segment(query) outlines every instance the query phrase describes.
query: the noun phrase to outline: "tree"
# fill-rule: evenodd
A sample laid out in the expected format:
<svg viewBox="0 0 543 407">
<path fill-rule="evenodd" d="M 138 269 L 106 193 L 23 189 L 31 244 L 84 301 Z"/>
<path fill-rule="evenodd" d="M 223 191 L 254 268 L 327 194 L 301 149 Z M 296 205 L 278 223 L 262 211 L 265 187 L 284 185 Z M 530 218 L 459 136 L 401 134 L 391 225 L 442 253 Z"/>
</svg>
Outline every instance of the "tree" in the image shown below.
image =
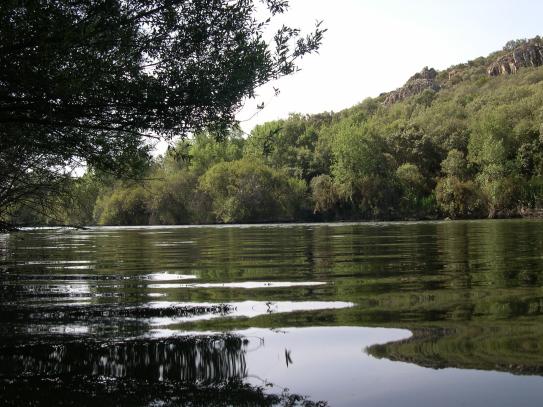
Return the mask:
<svg viewBox="0 0 543 407">
<path fill-rule="evenodd" d="M 219 141 L 215 135 L 208 133 L 200 133 L 196 134 L 191 142 L 190 148 L 188 154 L 188 159 L 191 171 L 199 175 L 203 174 L 214 164 L 224 161 L 233 161 L 241 159 L 243 155 L 243 149 L 245 141 L 243 137 L 240 129 L 233 129 Z"/>
<path fill-rule="evenodd" d="M 254 96 L 255 87 L 294 72 L 301 57 L 318 49 L 325 30 L 318 24 L 313 32 L 304 37 L 298 29 L 282 26 L 269 43 L 264 40 L 264 32 L 272 18 L 289 10 L 286 0 L 261 0 L 268 15 L 263 17 L 257 1 L 241 0 L 100 0 L 91 2 L 80 0 L 7 0 L 0 3 L 0 217 L 5 216 L 11 206 L 36 196 L 43 196 L 42 189 L 57 188 L 61 179 L 71 174 L 67 169 L 83 164 L 97 169 L 126 175 L 129 170 L 142 167 L 149 155 L 149 140 L 182 137 L 206 128 L 222 131 L 232 124 L 243 99 Z"/>
<path fill-rule="evenodd" d="M 453 176 L 449 176 L 439 180 L 435 188 L 437 202 L 442 211 L 448 216 L 452 218 L 457 218 L 482 217 L 485 213 L 485 203 L 481 192 L 473 181 L 463 181 Z"/>
<path fill-rule="evenodd" d="M 165 176 L 154 180 L 150 184 L 150 197 L 148 206 L 151 213 L 149 221 L 150 224 L 171 224 L 209 223 L 213 220 L 211 214 L 211 203 L 207 196 L 197 189 L 198 180 L 194 172 L 183 170 Z"/>
<path fill-rule="evenodd" d="M 396 162 L 387 150 L 388 146 L 385 139 L 372 131 L 367 125 L 359 126 L 349 122 L 339 125 L 333 147 L 334 161 L 332 172 L 339 195 L 345 201 L 351 204 L 356 218 L 376 218 L 387 219 L 393 216 L 393 211 L 397 201 L 399 189 L 395 177 Z"/>
<path fill-rule="evenodd" d="M 148 203 L 150 201 L 149 192 L 141 186 L 129 186 L 115 189 L 109 194 L 98 197 L 94 210 L 94 215 L 98 224 L 105 225 L 148 225 L 151 213 Z"/>
<path fill-rule="evenodd" d="M 319 161 L 319 157 L 315 151 L 317 146 L 319 130 L 330 121 L 330 116 L 326 114 L 316 115 L 309 115 L 291 114 L 288 119 L 269 122 L 255 127 L 247 141 L 245 148 L 245 154 L 263 160 L 269 165 L 275 168 L 285 168 L 291 176 L 299 177 L 308 182 L 315 176 L 322 172 L 322 165 Z"/>
<path fill-rule="evenodd" d="M 405 163 L 398 167 L 395 174 L 401 188 L 402 195 L 400 201 L 400 209 L 403 215 L 410 214 L 424 214 L 425 210 L 433 209 L 432 204 L 431 206 L 432 200 L 428 198 L 429 190 L 425 179 L 416 165 L 411 163 Z"/>
<path fill-rule="evenodd" d="M 310 183 L 310 187 L 312 195 L 312 199 L 314 204 L 314 213 L 324 213 L 332 211 L 338 205 L 339 197 L 333 179 L 327 173 L 313 178 Z"/>
<path fill-rule="evenodd" d="M 448 153 L 447 157 L 442 161 L 441 166 L 442 171 L 446 176 L 451 177 L 455 177 L 461 180 L 465 179 L 467 175 L 468 171 L 468 164 L 462 152 L 456 149 L 451 149 Z"/>
<path fill-rule="evenodd" d="M 200 179 L 200 189 L 211 197 L 213 211 L 218 221 L 224 223 L 241 222 L 284 221 L 294 220 L 299 214 L 301 205 L 304 201 L 306 189 L 305 183 L 299 179 L 288 177 L 284 171 L 276 170 L 256 161 L 244 160 L 219 163 L 209 169 Z"/>
</svg>

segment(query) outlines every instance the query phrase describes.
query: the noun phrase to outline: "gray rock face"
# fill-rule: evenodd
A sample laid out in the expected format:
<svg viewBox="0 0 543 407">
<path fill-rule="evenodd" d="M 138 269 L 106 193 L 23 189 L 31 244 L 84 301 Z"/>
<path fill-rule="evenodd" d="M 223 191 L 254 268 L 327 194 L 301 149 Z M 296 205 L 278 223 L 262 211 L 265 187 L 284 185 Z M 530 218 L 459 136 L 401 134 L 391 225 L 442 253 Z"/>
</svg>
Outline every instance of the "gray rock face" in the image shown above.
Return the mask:
<svg viewBox="0 0 543 407">
<path fill-rule="evenodd" d="M 425 67 L 422 71 L 414 75 L 406 82 L 404 86 L 387 94 L 384 103 L 386 106 L 403 100 L 411 96 L 419 94 L 428 89 L 439 91 L 440 87 L 436 80 L 437 74 L 436 69 Z"/>
<path fill-rule="evenodd" d="M 487 72 L 489 75 L 494 76 L 512 74 L 516 73 L 520 68 L 527 67 L 535 67 L 543 65 L 543 45 L 539 42 L 531 41 L 516 48 L 508 54 L 499 58 L 488 67 Z"/>
</svg>

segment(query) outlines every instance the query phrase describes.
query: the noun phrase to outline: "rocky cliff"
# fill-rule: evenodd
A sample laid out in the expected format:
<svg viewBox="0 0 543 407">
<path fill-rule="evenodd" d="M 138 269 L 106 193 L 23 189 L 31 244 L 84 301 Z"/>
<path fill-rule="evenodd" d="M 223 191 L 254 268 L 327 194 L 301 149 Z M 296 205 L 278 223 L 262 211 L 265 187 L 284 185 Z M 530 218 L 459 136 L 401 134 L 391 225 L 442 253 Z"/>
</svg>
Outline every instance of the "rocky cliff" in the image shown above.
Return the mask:
<svg viewBox="0 0 543 407">
<path fill-rule="evenodd" d="M 436 91 L 440 90 L 440 86 L 436 80 L 437 74 L 436 69 L 425 67 L 422 71 L 414 75 L 406 82 L 404 86 L 385 95 L 384 105 L 389 105 L 403 100 L 411 96 L 422 93 L 424 90 L 429 89 Z"/>
<path fill-rule="evenodd" d="M 510 41 L 496 59 L 491 63 L 492 59 L 482 58 L 452 67 L 446 70 L 444 74 L 440 76 L 440 80 L 437 79 L 438 73 L 435 69 L 426 67 L 420 72 L 412 76 L 402 87 L 390 92 L 379 95 L 385 98 L 383 104 L 388 106 L 424 92 L 427 88 L 437 92 L 442 88 L 449 87 L 467 78 L 469 79 L 473 74 L 473 69 L 481 69 L 480 71 L 476 71 L 475 75 L 484 75 L 484 69 L 491 76 L 507 75 L 516 73 L 519 69 L 527 67 L 536 67 L 543 66 L 543 40 L 540 36 L 529 40 L 522 40 Z"/>
<path fill-rule="evenodd" d="M 506 55 L 502 56 L 495 61 L 488 67 L 487 71 L 489 75 L 494 76 L 516 73 L 520 68 L 527 67 L 535 67 L 543 65 L 543 45 L 540 41 L 532 40 L 517 47 Z"/>
</svg>

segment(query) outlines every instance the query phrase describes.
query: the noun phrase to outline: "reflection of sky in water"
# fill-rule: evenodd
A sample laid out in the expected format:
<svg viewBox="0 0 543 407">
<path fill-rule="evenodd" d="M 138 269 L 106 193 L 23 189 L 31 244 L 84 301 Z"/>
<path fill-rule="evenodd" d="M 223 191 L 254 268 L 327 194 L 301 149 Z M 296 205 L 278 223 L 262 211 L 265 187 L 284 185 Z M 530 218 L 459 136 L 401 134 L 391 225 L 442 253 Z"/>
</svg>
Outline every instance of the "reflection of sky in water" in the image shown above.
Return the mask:
<svg viewBox="0 0 543 407">
<path fill-rule="evenodd" d="M 250 338 L 261 338 L 263 345 L 253 352 L 247 352 L 248 379 L 252 384 L 263 385 L 268 382 L 280 388 L 287 388 L 295 394 L 310 394 L 313 400 L 327 400 L 331 406 L 395 406 L 410 407 L 433 406 L 447 407 L 468 406 L 531 406 L 540 405 L 543 385 L 543 378 L 515 376 L 506 373 L 453 369 L 434 370 L 406 363 L 375 359 L 364 352 L 365 348 L 374 344 L 405 339 L 410 336 L 409 331 L 394 329 L 342 327 L 338 328 L 288 328 L 276 332 L 263 329 L 251 329 L 237 333 Z M 287 353 L 290 359 L 287 367 L 286 358 Z"/>
<path fill-rule="evenodd" d="M 89 326 L 81 325 L 60 325 L 62 326 L 57 326 L 49 327 L 48 329 L 50 333 L 63 334 L 86 334 L 90 332 L 90 328 Z"/>
<path fill-rule="evenodd" d="M 180 245 L 193 244 L 196 242 L 194 241 L 189 241 L 183 241 L 163 242 L 158 242 L 154 244 L 157 247 L 175 247 Z"/>
<path fill-rule="evenodd" d="M 199 278 L 195 275 L 180 274 L 176 274 L 164 272 L 165 273 L 154 273 L 141 276 L 140 278 L 144 280 L 159 281 L 167 281 L 186 280 Z"/>
<path fill-rule="evenodd" d="M 34 261 L 30 260 L 32 261 L 25 261 L 18 264 L 19 266 L 30 265 L 54 265 L 75 264 L 91 264 L 95 262 L 91 260 L 52 260 Z"/>
<path fill-rule="evenodd" d="M 227 317 L 232 318 L 237 318 L 242 317 L 251 318 L 262 315 L 277 313 L 283 313 L 301 311 L 310 311 L 330 309 L 338 309 L 352 307 L 354 303 L 344 302 L 304 301 L 295 302 L 289 301 L 268 302 L 260 301 L 227 302 L 226 305 L 230 306 L 228 313 L 207 313 L 198 315 L 182 317 L 164 317 L 150 318 L 149 323 L 153 326 L 165 326 L 178 323 Z M 207 307 L 219 306 L 221 304 L 200 302 L 188 303 L 178 303 L 162 301 L 147 303 L 146 306 L 153 308 L 181 307 L 196 307 L 200 306 Z M 166 331 L 155 331 L 155 337 L 159 336 Z"/>
<path fill-rule="evenodd" d="M 284 288 L 293 287 L 316 286 L 327 284 L 323 282 L 278 282 L 254 281 L 256 282 L 247 281 L 245 282 L 221 283 L 206 283 L 184 284 L 173 283 L 157 284 L 150 284 L 146 287 L 153 289 L 191 288 L 240 288 L 245 289 L 268 288 Z"/>
<path fill-rule="evenodd" d="M 67 297 L 72 296 L 78 296 L 78 297 L 82 295 L 91 294 L 91 287 L 88 283 L 82 282 L 71 282 L 65 284 L 61 283 L 49 284 L 38 284 L 34 285 L 30 284 L 26 284 L 22 286 L 23 290 L 29 293 L 33 293 L 41 295 L 52 294 L 65 294 Z"/>
<path fill-rule="evenodd" d="M 69 269 L 76 270 L 90 270 L 96 268 L 94 267 L 96 266 L 88 264 L 90 265 L 72 265 L 50 266 L 46 266 L 46 269 L 55 269 L 59 270 L 66 269 L 71 270 Z"/>
</svg>

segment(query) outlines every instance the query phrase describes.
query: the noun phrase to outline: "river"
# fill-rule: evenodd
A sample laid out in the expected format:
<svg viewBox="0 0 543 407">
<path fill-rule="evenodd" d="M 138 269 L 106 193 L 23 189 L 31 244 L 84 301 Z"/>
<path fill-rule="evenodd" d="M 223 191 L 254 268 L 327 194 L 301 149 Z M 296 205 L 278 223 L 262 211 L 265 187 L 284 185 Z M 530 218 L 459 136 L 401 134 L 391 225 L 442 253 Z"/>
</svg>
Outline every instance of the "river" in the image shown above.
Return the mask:
<svg viewBox="0 0 543 407">
<path fill-rule="evenodd" d="M 99 227 L 80 230 L 47 228 L 0 235 L 0 405 L 239 406 L 487 406 L 537 406 L 543 401 L 543 220 L 488 220 L 482 221 L 249 225 L 233 226 Z"/>
</svg>

